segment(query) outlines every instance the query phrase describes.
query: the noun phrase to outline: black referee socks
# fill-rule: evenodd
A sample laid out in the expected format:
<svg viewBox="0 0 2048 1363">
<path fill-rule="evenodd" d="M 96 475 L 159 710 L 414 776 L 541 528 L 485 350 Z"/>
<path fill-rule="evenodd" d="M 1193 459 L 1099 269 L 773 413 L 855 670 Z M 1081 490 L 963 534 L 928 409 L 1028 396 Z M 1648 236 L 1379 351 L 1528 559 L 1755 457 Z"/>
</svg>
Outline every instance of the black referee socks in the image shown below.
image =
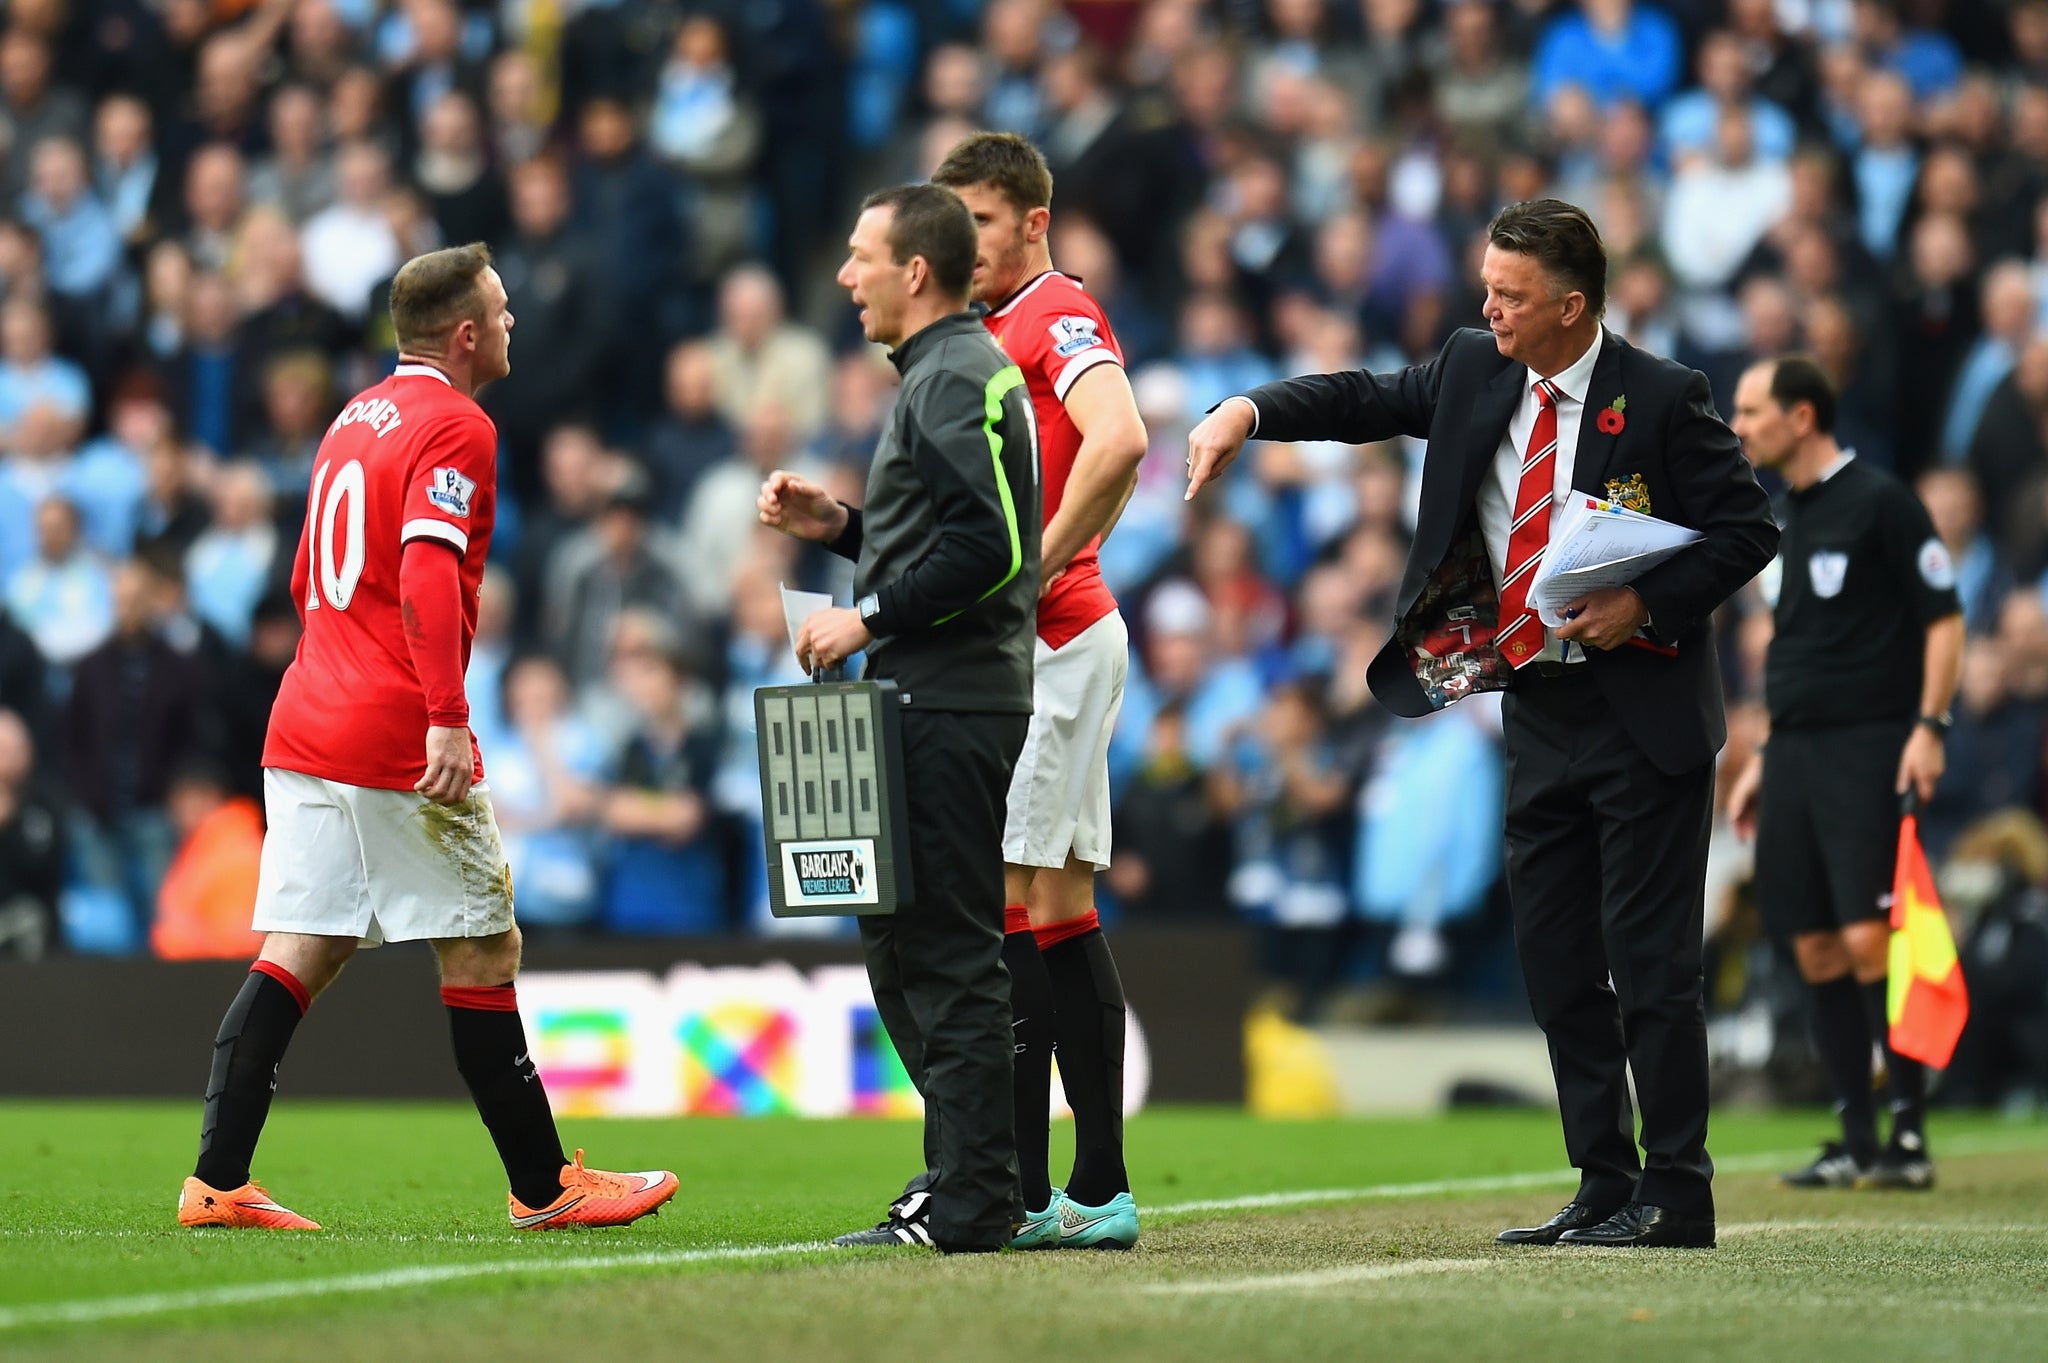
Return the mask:
<svg viewBox="0 0 2048 1363">
<path fill-rule="evenodd" d="M 1889 1042 L 1888 979 L 1879 979 L 1859 986 L 1870 1029 L 1883 1045 L 1887 1072 L 1887 1087 L 1893 1119 L 1892 1139 L 1895 1144 L 1904 1131 L 1924 1136 L 1924 1105 L 1926 1090 L 1926 1066 L 1921 1062 L 1896 1054 Z"/>
<path fill-rule="evenodd" d="M 256 961 L 223 1019 L 216 1038 L 205 1098 L 199 1154 L 194 1175 L 215 1190 L 229 1193 L 250 1181 L 250 1164 L 273 1097 L 279 1064 L 310 1001 L 310 994 L 289 970 L 270 961 Z"/>
<path fill-rule="evenodd" d="M 1129 1187 L 1123 1155 L 1123 1105 L 1126 1005 L 1119 974 L 1093 909 L 1079 919 L 1041 929 L 1036 936 L 1057 1004 L 1059 1062 L 1064 1090 L 1076 1122 L 1076 1155 L 1073 1173 L 1065 1190 L 1070 1199 L 1085 1206 L 1101 1206 Z"/>
<path fill-rule="evenodd" d="M 530 1210 L 544 1209 L 562 1195 L 561 1172 L 566 1163 L 548 1099 L 533 1063 L 517 1007 L 514 985 L 509 982 L 499 986 L 477 987 L 443 986 L 440 994 L 448 1010 L 457 1066 L 500 1155 L 513 1195 Z"/>
<path fill-rule="evenodd" d="M 1013 1087 L 1015 1138 L 1020 1178 L 1020 1194 L 1027 1212 L 1038 1213 L 1050 1206 L 1049 1153 L 1050 1076 L 1056 1035 L 1054 990 L 1023 905 L 1007 906 L 1002 958 L 1010 976 L 1014 1056 Z"/>
<path fill-rule="evenodd" d="M 1865 1168 L 1876 1162 L 1879 1152 L 1873 1091 L 1872 1040 L 1864 1009 L 1862 989 L 1851 974 L 1823 983 L 1809 984 L 1811 1003 L 1810 1021 L 1814 1047 L 1842 1119 L 1845 1149 Z"/>
</svg>

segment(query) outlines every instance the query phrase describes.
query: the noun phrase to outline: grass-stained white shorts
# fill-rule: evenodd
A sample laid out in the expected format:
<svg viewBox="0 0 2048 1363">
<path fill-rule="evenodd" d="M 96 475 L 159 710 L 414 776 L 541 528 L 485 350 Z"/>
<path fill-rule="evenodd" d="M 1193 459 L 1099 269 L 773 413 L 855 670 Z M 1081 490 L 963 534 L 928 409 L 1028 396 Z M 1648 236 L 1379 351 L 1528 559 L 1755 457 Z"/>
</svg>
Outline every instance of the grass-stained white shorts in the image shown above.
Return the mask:
<svg viewBox="0 0 2048 1363">
<path fill-rule="evenodd" d="M 479 784 L 461 804 L 443 807 L 413 792 L 361 787 L 270 767 L 264 773 L 268 831 L 262 850 L 253 930 L 356 938 L 371 946 L 384 941 L 490 937 L 512 928 L 514 918 L 510 871 L 486 786 Z"/>
</svg>

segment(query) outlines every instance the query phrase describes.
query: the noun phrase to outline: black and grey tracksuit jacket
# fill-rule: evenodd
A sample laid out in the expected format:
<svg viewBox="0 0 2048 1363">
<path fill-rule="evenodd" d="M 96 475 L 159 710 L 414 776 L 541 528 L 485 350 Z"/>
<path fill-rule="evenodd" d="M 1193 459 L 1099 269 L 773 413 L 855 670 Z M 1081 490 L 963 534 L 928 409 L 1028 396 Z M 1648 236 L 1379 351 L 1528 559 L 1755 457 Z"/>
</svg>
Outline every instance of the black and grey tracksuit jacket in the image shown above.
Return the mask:
<svg viewBox="0 0 2048 1363">
<path fill-rule="evenodd" d="M 1036 422 L 1022 373 L 997 346 L 975 314 L 963 311 L 932 323 L 905 340 L 889 356 L 902 375 L 902 390 L 877 445 L 862 508 L 852 510 L 844 533 L 828 547 L 857 563 L 854 588 L 858 610 L 876 639 L 867 651 L 866 677 L 894 680 L 907 706 L 936 710 L 1030 713 L 1041 529 Z"/>
</svg>

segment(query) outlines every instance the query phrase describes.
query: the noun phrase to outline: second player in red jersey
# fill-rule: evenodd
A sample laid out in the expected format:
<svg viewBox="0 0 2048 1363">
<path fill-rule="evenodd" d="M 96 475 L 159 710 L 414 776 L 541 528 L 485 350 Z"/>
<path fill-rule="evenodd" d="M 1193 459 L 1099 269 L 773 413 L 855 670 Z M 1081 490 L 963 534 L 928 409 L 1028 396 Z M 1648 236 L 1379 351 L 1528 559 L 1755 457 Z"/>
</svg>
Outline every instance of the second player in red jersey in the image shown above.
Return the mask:
<svg viewBox="0 0 2048 1363">
<path fill-rule="evenodd" d="M 391 377 L 358 395 L 335 417 L 315 457 L 308 512 L 291 579 L 305 629 L 272 711 L 263 764 L 365 787 L 412 791 L 427 766 L 420 737 L 429 727 L 466 728 L 469 712 L 460 681 L 473 643 L 480 586 L 496 513 L 496 428 L 478 404 L 430 365 L 401 363 Z M 399 572 L 407 543 L 435 540 L 451 549 L 460 586 L 459 654 L 452 687 L 410 644 L 429 623 L 404 619 Z M 471 738 L 476 781 L 484 773 Z"/>
<path fill-rule="evenodd" d="M 1023 372 L 1036 415 L 1039 431 L 1045 526 L 1054 527 L 1083 438 L 1066 401 L 1081 376 L 1101 363 L 1122 367 L 1123 357 L 1105 313 L 1077 279 L 1048 268 L 991 309 L 985 320 L 990 332 Z M 1037 632 L 1052 649 L 1061 648 L 1118 607 L 1099 569 L 1100 533 L 1091 534 L 1062 568 L 1042 569 L 1048 581 L 1039 604 Z"/>
</svg>

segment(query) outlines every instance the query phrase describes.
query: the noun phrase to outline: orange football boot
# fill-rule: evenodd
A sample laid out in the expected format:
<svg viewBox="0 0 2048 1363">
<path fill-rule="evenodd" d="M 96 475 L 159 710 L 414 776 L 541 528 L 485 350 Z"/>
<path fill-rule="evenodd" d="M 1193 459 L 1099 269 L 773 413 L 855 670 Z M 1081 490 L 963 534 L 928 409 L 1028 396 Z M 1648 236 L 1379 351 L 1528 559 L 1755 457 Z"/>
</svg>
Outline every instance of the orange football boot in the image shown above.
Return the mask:
<svg viewBox="0 0 2048 1363">
<path fill-rule="evenodd" d="M 668 1171 L 617 1173 L 584 1168 L 584 1150 L 578 1149 L 572 1163 L 564 1166 L 561 1174 L 562 1194 L 544 1208 L 530 1209 L 508 1192 L 509 1215 L 513 1227 L 524 1230 L 554 1229 L 573 1226 L 600 1227 L 623 1225 L 655 1212 L 675 1194 L 680 1184 L 675 1174 Z"/>
<path fill-rule="evenodd" d="M 210 1187 L 195 1176 L 185 1180 L 179 1199 L 178 1222 L 183 1227 L 220 1227 L 277 1230 L 320 1230 L 317 1223 L 275 1203 L 261 1186 L 251 1181 L 232 1191 L 223 1192 Z"/>
</svg>

